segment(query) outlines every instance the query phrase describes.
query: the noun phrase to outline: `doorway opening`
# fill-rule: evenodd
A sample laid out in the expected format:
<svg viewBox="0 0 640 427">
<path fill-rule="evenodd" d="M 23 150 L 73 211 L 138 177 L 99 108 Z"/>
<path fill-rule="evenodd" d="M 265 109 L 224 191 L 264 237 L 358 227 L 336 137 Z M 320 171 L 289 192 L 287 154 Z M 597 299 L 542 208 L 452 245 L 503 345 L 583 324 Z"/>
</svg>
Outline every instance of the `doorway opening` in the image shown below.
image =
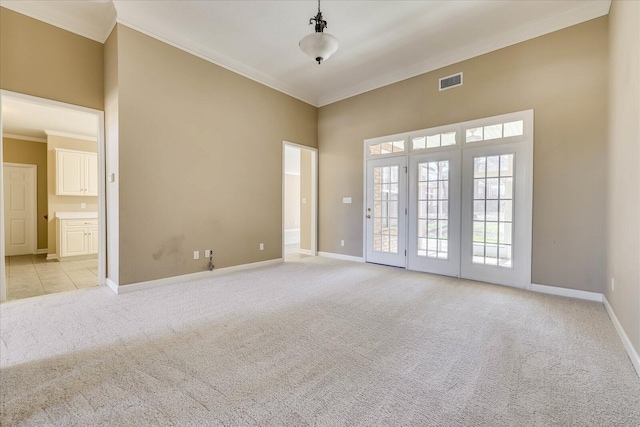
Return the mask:
<svg viewBox="0 0 640 427">
<path fill-rule="evenodd" d="M 317 149 L 304 146 L 284 141 L 283 146 L 283 157 L 282 161 L 283 167 L 282 183 L 283 199 L 283 232 L 282 236 L 283 246 L 283 258 L 285 262 L 297 260 L 317 254 Z"/>
<path fill-rule="evenodd" d="M 0 154 L 1 179 L 0 186 L 0 253 L 3 261 L 0 265 L 0 300 L 6 301 L 95 286 L 105 283 L 106 264 L 104 152 L 104 112 L 3 90 L 0 94 L 0 128 L 2 139 Z"/>
</svg>

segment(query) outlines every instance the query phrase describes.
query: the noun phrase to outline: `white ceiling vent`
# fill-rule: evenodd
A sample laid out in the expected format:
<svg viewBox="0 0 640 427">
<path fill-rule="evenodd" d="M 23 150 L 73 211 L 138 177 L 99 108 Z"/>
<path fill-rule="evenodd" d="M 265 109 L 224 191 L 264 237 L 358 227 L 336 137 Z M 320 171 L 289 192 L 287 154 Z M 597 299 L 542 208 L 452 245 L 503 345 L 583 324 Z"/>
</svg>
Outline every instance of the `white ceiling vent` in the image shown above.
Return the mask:
<svg viewBox="0 0 640 427">
<path fill-rule="evenodd" d="M 454 75 L 449 76 L 445 77 L 439 79 L 439 91 L 441 91 L 463 85 L 463 73 L 461 72 Z"/>
</svg>

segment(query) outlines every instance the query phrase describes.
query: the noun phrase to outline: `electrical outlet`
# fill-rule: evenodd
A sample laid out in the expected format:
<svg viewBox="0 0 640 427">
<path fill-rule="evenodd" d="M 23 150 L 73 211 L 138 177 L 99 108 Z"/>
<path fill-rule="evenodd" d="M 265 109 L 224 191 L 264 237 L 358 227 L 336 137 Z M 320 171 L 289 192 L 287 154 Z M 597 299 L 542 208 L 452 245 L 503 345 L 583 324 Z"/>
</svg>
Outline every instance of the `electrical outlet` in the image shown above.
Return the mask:
<svg viewBox="0 0 640 427">
<path fill-rule="evenodd" d="M 81 208 L 84 209 L 86 208 L 86 203 L 81 203 Z"/>
<path fill-rule="evenodd" d="M 611 278 L 611 290 L 614 291 L 615 291 L 615 279 L 613 278 Z"/>
<path fill-rule="evenodd" d="M 342 241 L 341 239 L 340 244 L 343 248 L 345 244 L 344 240 L 343 239 Z"/>
<path fill-rule="evenodd" d="M 200 252 L 198 251 L 194 251 L 193 254 L 193 259 L 196 260 L 200 258 Z"/>
<path fill-rule="evenodd" d="M 263 251 L 264 249 L 264 244 L 262 243 L 260 243 L 259 247 L 260 251 Z"/>
<path fill-rule="evenodd" d="M 205 250 L 204 254 L 205 258 L 209 258 L 211 255 L 212 251 L 210 250 Z"/>
</svg>

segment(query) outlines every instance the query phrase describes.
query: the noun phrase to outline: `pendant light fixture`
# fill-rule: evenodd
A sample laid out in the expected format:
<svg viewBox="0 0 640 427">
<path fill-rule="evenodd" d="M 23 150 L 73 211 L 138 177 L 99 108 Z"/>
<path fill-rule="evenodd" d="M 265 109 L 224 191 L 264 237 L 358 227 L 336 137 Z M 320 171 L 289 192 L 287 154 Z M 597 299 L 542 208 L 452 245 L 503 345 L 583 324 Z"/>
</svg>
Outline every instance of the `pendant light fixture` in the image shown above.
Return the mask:
<svg viewBox="0 0 640 427">
<path fill-rule="evenodd" d="M 302 51 L 320 64 L 338 50 L 338 42 L 336 38 L 328 33 L 324 33 L 324 30 L 327 26 L 327 22 L 323 18 L 320 9 L 320 0 L 318 0 L 318 11 L 317 15 L 309 20 L 309 26 L 315 21 L 315 32 L 306 36 L 300 41 L 299 46 Z"/>
</svg>

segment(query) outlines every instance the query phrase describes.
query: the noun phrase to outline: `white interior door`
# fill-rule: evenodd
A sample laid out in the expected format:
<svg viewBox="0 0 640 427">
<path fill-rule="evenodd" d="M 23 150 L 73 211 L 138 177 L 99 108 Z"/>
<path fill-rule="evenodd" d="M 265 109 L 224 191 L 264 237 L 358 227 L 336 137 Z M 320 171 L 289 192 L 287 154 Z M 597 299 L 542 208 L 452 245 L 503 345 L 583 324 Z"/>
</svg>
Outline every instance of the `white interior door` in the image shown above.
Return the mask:
<svg viewBox="0 0 640 427">
<path fill-rule="evenodd" d="M 450 150 L 427 154 L 415 155 L 410 156 L 409 179 L 409 202 L 408 268 L 414 270 L 459 277 L 460 272 L 460 183 L 461 179 L 460 158 L 460 150 Z"/>
<path fill-rule="evenodd" d="M 36 166 L 4 163 L 3 173 L 4 197 L 5 255 L 10 256 L 36 253 Z"/>
<path fill-rule="evenodd" d="M 369 262 L 401 267 L 406 267 L 406 201 L 407 161 L 406 156 L 397 156 L 371 160 L 367 162 L 367 182 L 366 226 L 367 234 L 366 261 Z"/>
<path fill-rule="evenodd" d="M 530 183 L 531 177 L 531 155 L 525 144 L 506 144 L 466 149 L 463 154 L 461 269 L 462 277 L 487 282 L 522 287 L 530 285 L 531 227 Z"/>
</svg>

